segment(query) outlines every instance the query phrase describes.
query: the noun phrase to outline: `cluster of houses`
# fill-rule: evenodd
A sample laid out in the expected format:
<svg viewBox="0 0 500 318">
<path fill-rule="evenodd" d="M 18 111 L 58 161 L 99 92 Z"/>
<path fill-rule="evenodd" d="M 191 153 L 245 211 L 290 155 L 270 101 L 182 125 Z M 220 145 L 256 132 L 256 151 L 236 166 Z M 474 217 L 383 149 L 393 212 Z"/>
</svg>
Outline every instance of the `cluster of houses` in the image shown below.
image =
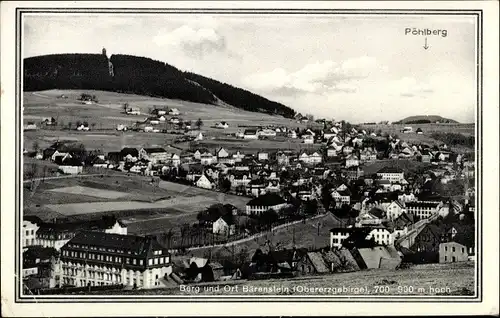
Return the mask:
<svg viewBox="0 0 500 318">
<path fill-rule="evenodd" d="M 179 118 L 180 113 L 177 108 L 159 108 L 155 107 L 151 111 L 148 117 L 143 121 L 134 123 L 133 127 L 128 127 L 122 124 L 117 125 L 116 129 L 119 131 L 125 131 L 129 129 L 140 130 L 138 131 L 158 133 L 162 131 L 159 127 L 160 124 L 170 123 L 171 124 L 178 125 L 182 122 L 183 123 L 182 119 Z M 128 115 L 141 115 L 141 110 L 138 108 L 134 108 L 126 106 L 125 113 Z M 191 127 L 185 127 L 189 129 Z"/>
<path fill-rule="evenodd" d="M 159 288 L 181 283 L 256 277 L 263 273 L 276 276 L 318 274 L 378 268 L 395 269 L 403 262 L 416 263 L 468 261 L 475 258 L 475 188 L 470 188 L 464 180 L 474 177 L 474 162 L 447 149 L 445 145 L 434 147 L 418 144 L 412 145 L 396 138 L 385 138 L 386 151 L 381 151 L 373 141 L 377 136 L 353 128 L 346 132 L 339 124 L 320 131 L 307 130 L 300 132 L 283 128 L 275 129 L 245 130 L 242 138 L 253 139 L 263 135 L 284 134 L 321 143 L 321 148 L 296 152 L 283 150 L 246 153 L 221 147 L 215 149 L 199 148 L 184 150 L 173 147 L 128 147 L 106 154 L 96 152 L 83 158 L 81 153 L 63 144 L 56 144 L 36 154 L 37 158 L 56 162 L 63 173 L 81 173 L 84 165 L 152 176 L 166 176 L 170 181 L 187 183 L 208 190 L 229 192 L 249 198 L 243 212 L 231 206 L 224 207 L 227 213 L 209 215 L 205 221 L 214 234 L 233 235 L 236 228 L 250 217 L 256 218 L 273 209 L 281 218 L 288 207 L 317 202 L 318 213 L 331 213 L 343 220 L 342 227 L 331 228 L 328 246 L 318 250 L 307 246 L 283 250 L 256 251 L 252 258 L 241 264 L 228 266 L 214 259 L 186 257 L 181 260 L 175 259 L 151 237 L 139 238 L 127 235 L 126 228 L 116 220 L 75 230 L 27 220 L 23 229 L 23 243 L 26 248 L 37 246 L 54 249 L 57 253 L 52 256 L 52 278 L 45 281 L 50 287 L 66 285 L 85 286 L 121 284 L 139 288 Z M 451 182 L 464 182 L 466 186 L 463 192 L 455 196 L 444 196 L 435 190 L 435 184 L 445 185 Z M 399 166 L 400 160 L 428 163 L 424 172 L 417 175 L 409 173 Z M 135 242 L 151 245 L 149 252 L 136 257 L 130 255 L 137 247 Z M 368 167 L 381 159 L 390 162 L 370 173 Z M 45 255 L 43 262 L 27 261 L 27 269 L 42 263 L 47 267 L 47 260 Z"/>
</svg>

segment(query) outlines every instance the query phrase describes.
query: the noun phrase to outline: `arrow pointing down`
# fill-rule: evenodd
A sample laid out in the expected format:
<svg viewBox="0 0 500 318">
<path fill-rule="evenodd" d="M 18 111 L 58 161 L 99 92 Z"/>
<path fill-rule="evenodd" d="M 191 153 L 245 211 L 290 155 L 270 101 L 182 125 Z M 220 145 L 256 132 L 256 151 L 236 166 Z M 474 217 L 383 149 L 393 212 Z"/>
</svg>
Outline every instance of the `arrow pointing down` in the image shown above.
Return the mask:
<svg viewBox="0 0 500 318">
<path fill-rule="evenodd" d="M 425 43 L 423 47 L 426 51 L 429 47 L 427 44 L 427 38 L 425 38 Z"/>
</svg>

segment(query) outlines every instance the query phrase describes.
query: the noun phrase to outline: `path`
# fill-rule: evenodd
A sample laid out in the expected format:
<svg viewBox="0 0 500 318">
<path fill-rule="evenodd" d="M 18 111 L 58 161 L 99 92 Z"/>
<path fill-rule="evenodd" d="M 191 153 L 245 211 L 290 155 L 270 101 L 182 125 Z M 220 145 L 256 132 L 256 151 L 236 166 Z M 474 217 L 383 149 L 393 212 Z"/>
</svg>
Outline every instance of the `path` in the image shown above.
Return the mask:
<svg viewBox="0 0 500 318">
<path fill-rule="evenodd" d="M 100 176 L 104 174 L 81 174 L 77 175 L 67 175 L 54 177 L 36 178 L 27 180 L 23 180 L 23 183 L 28 183 L 33 181 L 44 180 L 46 181 L 49 180 L 65 179 L 70 178 L 89 177 L 91 177 Z"/>
</svg>

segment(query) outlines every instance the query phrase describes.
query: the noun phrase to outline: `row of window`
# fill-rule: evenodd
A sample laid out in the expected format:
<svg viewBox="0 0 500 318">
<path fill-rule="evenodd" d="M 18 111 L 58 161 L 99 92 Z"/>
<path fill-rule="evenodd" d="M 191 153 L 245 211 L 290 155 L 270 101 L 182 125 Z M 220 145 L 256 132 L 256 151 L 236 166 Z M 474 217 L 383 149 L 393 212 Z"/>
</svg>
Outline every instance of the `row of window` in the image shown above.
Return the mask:
<svg viewBox="0 0 500 318">
<path fill-rule="evenodd" d="M 408 211 L 412 211 L 417 210 L 415 211 L 424 210 L 434 210 L 437 208 L 435 207 L 407 207 Z"/>
<path fill-rule="evenodd" d="M 34 229 L 30 229 L 32 230 L 26 230 L 25 233 L 26 236 L 33 235 L 34 235 Z"/>
<path fill-rule="evenodd" d="M 112 281 L 121 282 L 121 274 L 104 273 L 96 271 L 89 270 L 88 272 L 84 270 L 80 270 L 71 268 L 63 268 L 63 275 L 70 276 L 78 276 L 80 273 L 82 277 L 87 278 L 102 280 L 107 280 Z"/>
<path fill-rule="evenodd" d="M 104 251 L 116 253 L 125 253 L 125 251 L 121 249 L 108 248 L 92 246 L 83 245 L 75 244 L 68 244 L 68 247 L 75 248 L 80 248 L 92 250 L 97 251 Z M 131 250 L 127 251 L 128 254 L 131 254 Z"/>
<path fill-rule="evenodd" d="M 139 265 L 144 265 L 144 260 L 140 259 L 116 256 L 98 254 L 82 252 L 62 250 L 63 256 L 78 258 L 85 258 L 91 260 L 103 261 L 107 262 L 122 263 L 124 260 L 126 264 Z M 168 257 L 161 257 L 157 258 L 152 258 L 148 260 L 148 265 L 152 265 L 167 264 L 169 261 Z M 162 251 L 158 250 L 153 253 L 156 255 L 161 255 Z"/>
<path fill-rule="evenodd" d="M 116 256 L 97 254 L 84 252 L 70 251 L 65 250 L 61 253 L 65 256 L 77 258 L 86 258 L 92 260 L 104 261 L 109 262 L 122 263 L 122 257 Z M 134 257 L 132 260 L 132 264 L 135 265 L 143 265 L 143 261 L 142 259 L 136 260 Z M 130 258 L 124 258 L 127 264 L 130 264 Z"/>
<path fill-rule="evenodd" d="M 465 253 L 465 248 L 461 248 L 461 252 L 464 253 Z M 455 252 L 456 250 L 456 248 L 454 247 L 452 247 L 452 252 Z M 448 251 L 448 247 L 446 245 L 445 247 L 445 251 Z"/>
</svg>

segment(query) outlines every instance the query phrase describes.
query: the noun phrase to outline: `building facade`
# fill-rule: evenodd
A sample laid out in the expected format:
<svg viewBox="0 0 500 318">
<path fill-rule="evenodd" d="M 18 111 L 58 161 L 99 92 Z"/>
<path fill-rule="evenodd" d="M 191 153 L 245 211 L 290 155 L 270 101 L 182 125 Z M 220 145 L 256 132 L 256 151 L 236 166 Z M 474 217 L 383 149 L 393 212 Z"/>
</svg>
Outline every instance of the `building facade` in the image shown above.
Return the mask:
<svg viewBox="0 0 500 318">
<path fill-rule="evenodd" d="M 439 263 L 463 262 L 468 260 L 468 254 L 467 247 L 461 244 L 454 242 L 448 242 L 439 244 Z"/>
<path fill-rule="evenodd" d="M 442 203 L 438 202 L 416 201 L 412 202 L 408 202 L 405 204 L 407 213 L 412 214 L 420 218 L 420 219 L 424 219 L 428 218 L 437 213 L 442 206 Z"/>
<path fill-rule="evenodd" d="M 87 286 L 122 285 L 138 288 L 156 288 L 164 286 L 164 277 L 172 272 L 172 267 L 169 253 L 154 238 L 125 235 L 110 234 L 101 232 L 81 232 L 62 247 L 60 258 L 55 261 L 54 279 L 58 285 L 63 286 L 67 285 L 81 287 Z"/>
</svg>

